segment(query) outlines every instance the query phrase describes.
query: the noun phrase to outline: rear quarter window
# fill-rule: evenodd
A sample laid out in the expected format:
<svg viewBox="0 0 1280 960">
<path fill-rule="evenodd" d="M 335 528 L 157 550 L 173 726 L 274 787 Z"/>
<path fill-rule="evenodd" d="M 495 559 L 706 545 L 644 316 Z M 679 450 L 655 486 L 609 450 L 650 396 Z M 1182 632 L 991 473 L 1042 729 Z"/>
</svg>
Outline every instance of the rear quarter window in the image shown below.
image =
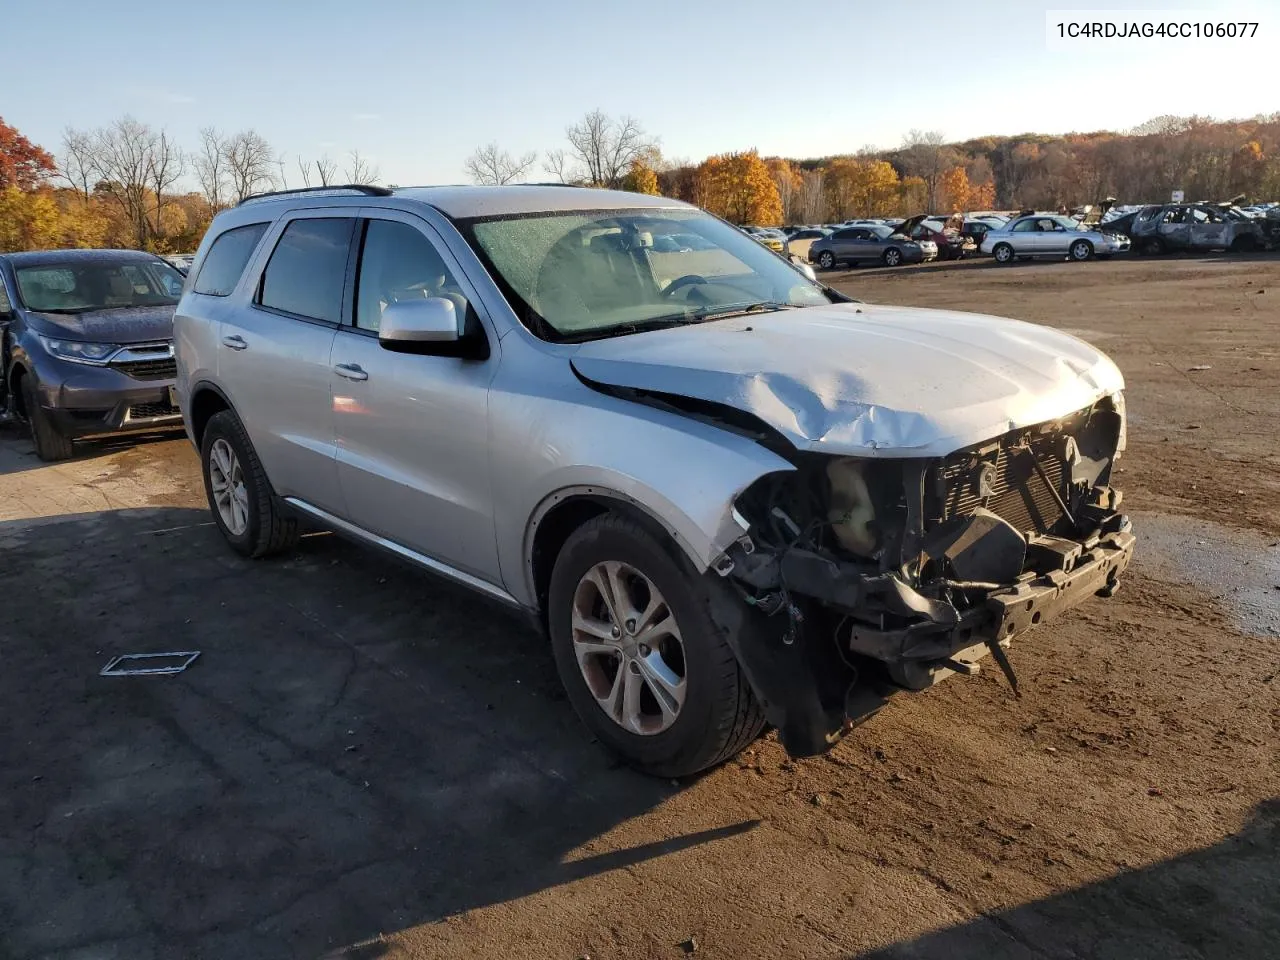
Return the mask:
<svg viewBox="0 0 1280 960">
<path fill-rule="evenodd" d="M 216 238 L 208 251 L 192 288 L 195 293 L 221 297 L 228 296 L 237 285 L 258 243 L 268 227 L 269 223 L 257 223 L 227 230 Z"/>
</svg>

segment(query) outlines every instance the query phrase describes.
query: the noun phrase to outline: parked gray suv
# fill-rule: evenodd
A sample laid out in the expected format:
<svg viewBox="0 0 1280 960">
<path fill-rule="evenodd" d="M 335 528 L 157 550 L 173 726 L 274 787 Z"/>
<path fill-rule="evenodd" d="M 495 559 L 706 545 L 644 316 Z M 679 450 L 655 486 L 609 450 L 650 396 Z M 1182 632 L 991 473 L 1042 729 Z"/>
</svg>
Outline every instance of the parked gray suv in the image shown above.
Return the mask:
<svg viewBox="0 0 1280 960">
<path fill-rule="evenodd" d="M 64 250 L 0 254 L 0 399 L 29 424 L 38 457 L 49 462 L 71 457 L 75 439 L 182 426 L 173 387 L 172 316 L 183 286 L 183 276 L 159 257 L 134 250 Z"/>
<path fill-rule="evenodd" d="M 667 777 L 697 772 L 738 752 L 770 721 L 793 756 L 820 754 L 899 691 L 922 689 L 953 673 L 974 674 L 987 652 L 1013 683 L 1006 646 L 1031 628 L 1095 594 L 1111 594 L 1135 543 L 1109 479 L 1125 440 L 1123 380 L 1111 361 L 1081 340 L 1045 327 L 981 316 L 859 303 L 828 289 L 727 223 L 686 204 L 658 197 L 565 187 L 330 188 L 254 198 L 218 216 L 201 244 L 175 319 L 179 404 L 201 459 L 212 517 L 232 548 L 254 558 L 292 546 L 302 517 L 387 551 L 526 613 L 546 634 L 571 703 L 597 737 L 638 767 Z"/>
</svg>

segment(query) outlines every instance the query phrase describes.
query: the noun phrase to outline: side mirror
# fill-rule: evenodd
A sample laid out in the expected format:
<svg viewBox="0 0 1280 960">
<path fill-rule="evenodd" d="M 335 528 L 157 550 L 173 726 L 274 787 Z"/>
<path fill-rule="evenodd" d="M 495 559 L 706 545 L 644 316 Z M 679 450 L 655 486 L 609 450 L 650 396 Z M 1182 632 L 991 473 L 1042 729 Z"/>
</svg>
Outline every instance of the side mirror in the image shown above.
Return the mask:
<svg viewBox="0 0 1280 960">
<path fill-rule="evenodd" d="M 379 341 L 389 349 L 416 344 L 439 344 L 459 341 L 461 336 L 460 323 L 461 319 L 453 300 L 437 297 L 399 301 L 388 305 L 382 313 L 379 330 Z"/>
</svg>

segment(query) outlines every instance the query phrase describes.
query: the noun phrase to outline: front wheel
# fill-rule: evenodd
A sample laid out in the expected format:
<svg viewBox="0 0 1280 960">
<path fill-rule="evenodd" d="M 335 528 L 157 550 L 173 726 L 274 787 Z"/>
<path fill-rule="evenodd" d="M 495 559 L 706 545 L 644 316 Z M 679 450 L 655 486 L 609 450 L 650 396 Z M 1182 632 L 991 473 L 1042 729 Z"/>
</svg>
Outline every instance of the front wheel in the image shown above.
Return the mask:
<svg viewBox="0 0 1280 960">
<path fill-rule="evenodd" d="M 883 259 L 886 266 L 893 267 L 899 266 L 902 262 L 902 254 L 900 250 L 891 247 L 884 252 Z"/>
<path fill-rule="evenodd" d="M 548 597 L 548 625 L 557 669 L 573 707 L 592 734 L 626 761 L 648 773 L 666 777 L 690 775 L 727 760 L 757 737 L 765 719 L 723 631 L 711 619 L 705 581 L 688 570 L 645 529 L 627 517 L 607 513 L 587 522 L 569 537 L 556 560 Z"/>
<path fill-rule="evenodd" d="M 1012 262 L 1014 258 L 1014 249 L 1007 243 L 998 243 L 993 250 L 993 258 L 995 262 L 1002 265 L 1006 265 Z"/>
<path fill-rule="evenodd" d="M 818 258 L 818 265 L 825 270 L 830 270 L 834 268 L 836 263 L 833 253 L 829 251 L 822 251 Z"/>
<path fill-rule="evenodd" d="M 42 461 L 53 462 L 69 459 L 74 453 L 72 441 L 60 433 L 48 414 L 40 405 L 32 376 L 28 374 L 22 377 L 20 387 L 25 414 L 37 455 Z"/>
<path fill-rule="evenodd" d="M 284 551 L 296 543 L 299 533 L 297 520 L 275 495 L 242 424 L 233 412 L 225 410 L 214 415 L 206 425 L 201 445 L 202 470 L 209 504 L 214 521 L 232 548 L 246 557 L 260 557 Z"/>
<path fill-rule="evenodd" d="M 1070 259 L 1079 262 L 1088 261 L 1094 255 L 1094 249 L 1091 243 L 1086 240 L 1078 240 L 1073 242 L 1069 250 Z"/>
</svg>

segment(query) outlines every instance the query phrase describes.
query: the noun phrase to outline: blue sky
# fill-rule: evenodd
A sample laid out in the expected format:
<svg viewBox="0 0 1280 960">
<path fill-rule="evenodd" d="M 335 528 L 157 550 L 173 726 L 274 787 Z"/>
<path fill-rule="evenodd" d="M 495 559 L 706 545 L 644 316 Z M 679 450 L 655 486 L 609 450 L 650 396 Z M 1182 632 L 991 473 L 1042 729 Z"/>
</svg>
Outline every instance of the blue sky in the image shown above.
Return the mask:
<svg viewBox="0 0 1280 960">
<path fill-rule="evenodd" d="M 700 160 L 709 153 L 756 147 L 763 153 L 804 157 L 896 145 L 910 128 L 939 130 L 954 140 L 978 135 L 1126 128 L 1163 113 L 1240 117 L 1280 110 L 1272 52 L 1280 39 L 1280 2 L 1130 1 L 1115 8 L 1210 11 L 1220 18 L 1261 20 L 1259 38 L 1233 47 L 1187 42 L 1170 51 L 1150 41 L 1121 43 L 1101 52 L 1046 43 L 1046 10 L 1109 7 L 1103 0 L 1005 0 L 795 3 L 782 0 L 650 0 L 646 2 L 559 0 L 345 0 L 233 0 L 177 5 L 129 0 L 67 0 L 55 5 L 9 3 L 3 24 L 7 64 L 0 86 L 0 116 L 57 154 L 64 126 L 95 127 L 128 112 L 194 147 L 199 127 L 254 128 L 285 155 L 344 157 L 354 147 L 373 158 L 386 183 L 463 182 L 463 160 L 475 146 L 493 140 L 516 152 L 562 146 L 564 127 L 592 108 L 633 116 L 659 138 L 665 155 Z"/>
</svg>

